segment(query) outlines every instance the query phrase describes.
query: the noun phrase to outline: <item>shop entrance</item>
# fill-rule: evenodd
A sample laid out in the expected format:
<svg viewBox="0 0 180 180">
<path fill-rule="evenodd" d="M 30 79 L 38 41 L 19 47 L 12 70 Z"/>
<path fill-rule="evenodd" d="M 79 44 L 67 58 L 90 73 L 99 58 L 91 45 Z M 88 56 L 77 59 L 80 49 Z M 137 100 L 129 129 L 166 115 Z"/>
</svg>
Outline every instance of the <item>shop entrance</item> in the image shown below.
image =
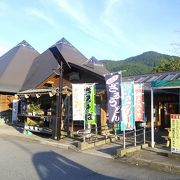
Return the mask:
<svg viewBox="0 0 180 180">
<path fill-rule="evenodd" d="M 155 124 L 161 128 L 163 129 L 165 128 L 169 128 L 170 126 L 170 114 L 178 114 L 180 113 L 179 110 L 180 109 L 179 104 L 180 104 L 179 99 L 179 89 L 166 89 L 164 90 L 158 90 L 154 92 L 154 112 Z"/>
</svg>

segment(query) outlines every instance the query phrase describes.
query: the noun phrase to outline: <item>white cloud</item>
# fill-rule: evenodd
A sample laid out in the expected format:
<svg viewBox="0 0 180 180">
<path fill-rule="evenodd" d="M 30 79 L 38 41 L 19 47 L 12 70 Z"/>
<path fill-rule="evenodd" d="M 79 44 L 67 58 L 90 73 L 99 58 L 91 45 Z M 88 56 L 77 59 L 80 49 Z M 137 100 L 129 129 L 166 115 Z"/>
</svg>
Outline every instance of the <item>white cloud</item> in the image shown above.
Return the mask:
<svg viewBox="0 0 180 180">
<path fill-rule="evenodd" d="M 58 1 L 60 0 L 54 0 L 55 4 L 56 3 L 59 8 L 59 10 L 64 12 L 65 13 L 76 22 L 76 26 L 84 32 L 94 38 L 100 42 L 104 43 L 108 44 L 107 43 L 117 47 L 119 46 L 119 44 L 115 42 L 113 38 L 111 37 L 110 33 L 105 31 L 105 28 L 101 27 L 101 25 L 100 24 L 96 25 L 94 21 L 95 20 L 91 21 L 91 20 L 86 13 L 83 1 L 80 0 L 76 1 L 64 0 Z M 72 3 L 75 2 L 75 4 Z"/>
<path fill-rule="evenodd" d="M 47 23 L 52 26 L 56 26 L 57 23 L 55 21 L 52 17 L 51 18 L 49 14 L 44 14 L 46 13 L 41 10 L 34 8 L 27 8 L 26 7 L 25 12 L 30 15 L 38 18 L 46 22 Z"/>
<path fill-rule="evenodd" d="M 69 5 L 73 3 L 67 3 L 71 1 L 66 0 L 60 0 L 62 1 L 56 0 L 55 1 L 59 7 L 59 8 L 63 10 L 78 22 L 81 24 L 86 24 L 87 19 L 88 20 L 84 12 L 83 11 L 83 7 L 81 3 L 80 2 L 82 1 L 77 1 L 76 4 L 76 9 L 73 7 L 75 6 Z"/>
<path fill-rule="evenodd" d="M 104 11 L 102 13 L 101 17 L 101 21 L 109 28 L 112 33 L 112 35 L 115 37 L 113 38 L 125 47 L 125 48 L 129 48 L 132 49 L 137 50 L 137 45 L 136 45 L 130 40 L 126 37 L 121 29 L 121 23 L 120 25 L 119 20 L 116 19 L 116 17 L 121 18 L 119 17 L 121 6 L 122 8 L 121 4 L 122 6 L 123 1 L 118 0 L 114 0 L 108 1 L 110 0 L 106 0 Z"/>
</svg>

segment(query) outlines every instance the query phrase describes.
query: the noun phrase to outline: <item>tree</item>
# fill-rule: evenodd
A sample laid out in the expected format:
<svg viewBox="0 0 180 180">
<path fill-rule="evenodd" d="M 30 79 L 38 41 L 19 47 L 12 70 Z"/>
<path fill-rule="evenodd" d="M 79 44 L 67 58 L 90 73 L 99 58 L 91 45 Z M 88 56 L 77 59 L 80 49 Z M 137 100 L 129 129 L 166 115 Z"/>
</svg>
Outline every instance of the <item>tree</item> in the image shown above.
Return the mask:
<svg viewBox="0 0 180 180">
<path fill-rule="evenodd" d="M 161 72 L 172 71 L 176 71 L 180 70 L 180 59 L 174 59 L 176 60 L 167 61 L 163 61 L 160 63 L 161 64 L 153 68 L 153 72 L 158 72 L 156 73 Z"/>
</svg>

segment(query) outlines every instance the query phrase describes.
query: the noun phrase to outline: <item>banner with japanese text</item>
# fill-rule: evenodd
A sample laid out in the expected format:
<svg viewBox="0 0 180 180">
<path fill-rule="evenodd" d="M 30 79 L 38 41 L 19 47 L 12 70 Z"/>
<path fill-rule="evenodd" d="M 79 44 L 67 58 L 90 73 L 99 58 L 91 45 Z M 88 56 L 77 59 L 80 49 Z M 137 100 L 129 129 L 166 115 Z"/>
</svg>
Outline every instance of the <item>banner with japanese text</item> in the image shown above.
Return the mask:
<svg viewBox="0 0 180 180">
<path fill-rule="evenodd" d="M 134 121 L 134 94 L 133 96 L 134 92 L 134 82 L 123 82 L 121 85 L 121 96 L 122 110 L 121 108 L 122 113 L 121 130 L 130 130 L 134 129 L 135 124 Z"/>
<path fill-rule="evenodd" d="M 170 136 L 171 138 L 171 152 L 176 153 L 180 153 L 180 114 L 171 114 L 171 132 L 170 130 L 171 134 Z"/>
<path fill-rule="evenodd" d="M 85 88 L 85 84 L 72 84 L 72 97 L 73 113 L 73 120 L 85 120 L 85 98 L 84 94 Z"/>
<path fill-rule="evenodd" d="M 86 124 L 96 124 L 96 111 L 95 96 L 95 84 L 86 84 L 85 89 L 85 114 Z"/>
<path fill-rule="evenodd" d="M 144 120 L 144 98 L 143 85 L 141 84 L 134 84 L 134 121 L 137 122 L 143 122 Z"/>
<path fill-rule="evenodd" d="M 119 73 L 115 73 L 113 74 L 109 74 L 105 76 L 106 86 L 107 94 L 108 108 L 109 122 L 111 123 L 120 122 L 121 120 L 121 86 L 120 88 L 121 77 Z"/>
</svg>

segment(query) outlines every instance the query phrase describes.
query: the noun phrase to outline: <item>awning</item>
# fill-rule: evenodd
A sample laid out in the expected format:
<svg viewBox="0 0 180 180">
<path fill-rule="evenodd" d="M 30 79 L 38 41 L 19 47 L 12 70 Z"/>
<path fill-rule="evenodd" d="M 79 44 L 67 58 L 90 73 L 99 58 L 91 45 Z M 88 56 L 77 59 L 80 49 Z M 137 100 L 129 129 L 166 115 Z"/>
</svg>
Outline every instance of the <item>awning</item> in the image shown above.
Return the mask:
<svg viewBox="0 0 180 180">
<path fill-rule="evenodd" d="M 47 88 L 49 89 L 31 89 L 23 91 L 17 93 L 17 95 L 20 95 L 29 94 L 27 95 L 36 93 L 43 94 L 49 94 L 47 93 L 52 92 L 56 93 L 57 91 L 57 89 L 53 89 Z"/>
<path fill-rule="evenodd" d="M 53 93 L 51 94 L 55 95 L 59 93 L 59 89 L 57 88 L 38 88 L 36 89 L 29 89 L 24 91 L 20 91 L 16 94 L 19 96 L 22 96 L 26 94 L 26 95 L 39 94 L 46 94 Z M 72 90 L 70 87 L 66 86 L 65 85 L 62 89 L 62 94 L 71 94 Z"/>
<path fill-rule="evenodd" d="M 180 80 L 165 81 L 161 80 L 162 81 L 153 81 L 151 82 L 151 86 L 155 89 L 169 89 L 176 88 L 180 88 Z"/>
</svg>

